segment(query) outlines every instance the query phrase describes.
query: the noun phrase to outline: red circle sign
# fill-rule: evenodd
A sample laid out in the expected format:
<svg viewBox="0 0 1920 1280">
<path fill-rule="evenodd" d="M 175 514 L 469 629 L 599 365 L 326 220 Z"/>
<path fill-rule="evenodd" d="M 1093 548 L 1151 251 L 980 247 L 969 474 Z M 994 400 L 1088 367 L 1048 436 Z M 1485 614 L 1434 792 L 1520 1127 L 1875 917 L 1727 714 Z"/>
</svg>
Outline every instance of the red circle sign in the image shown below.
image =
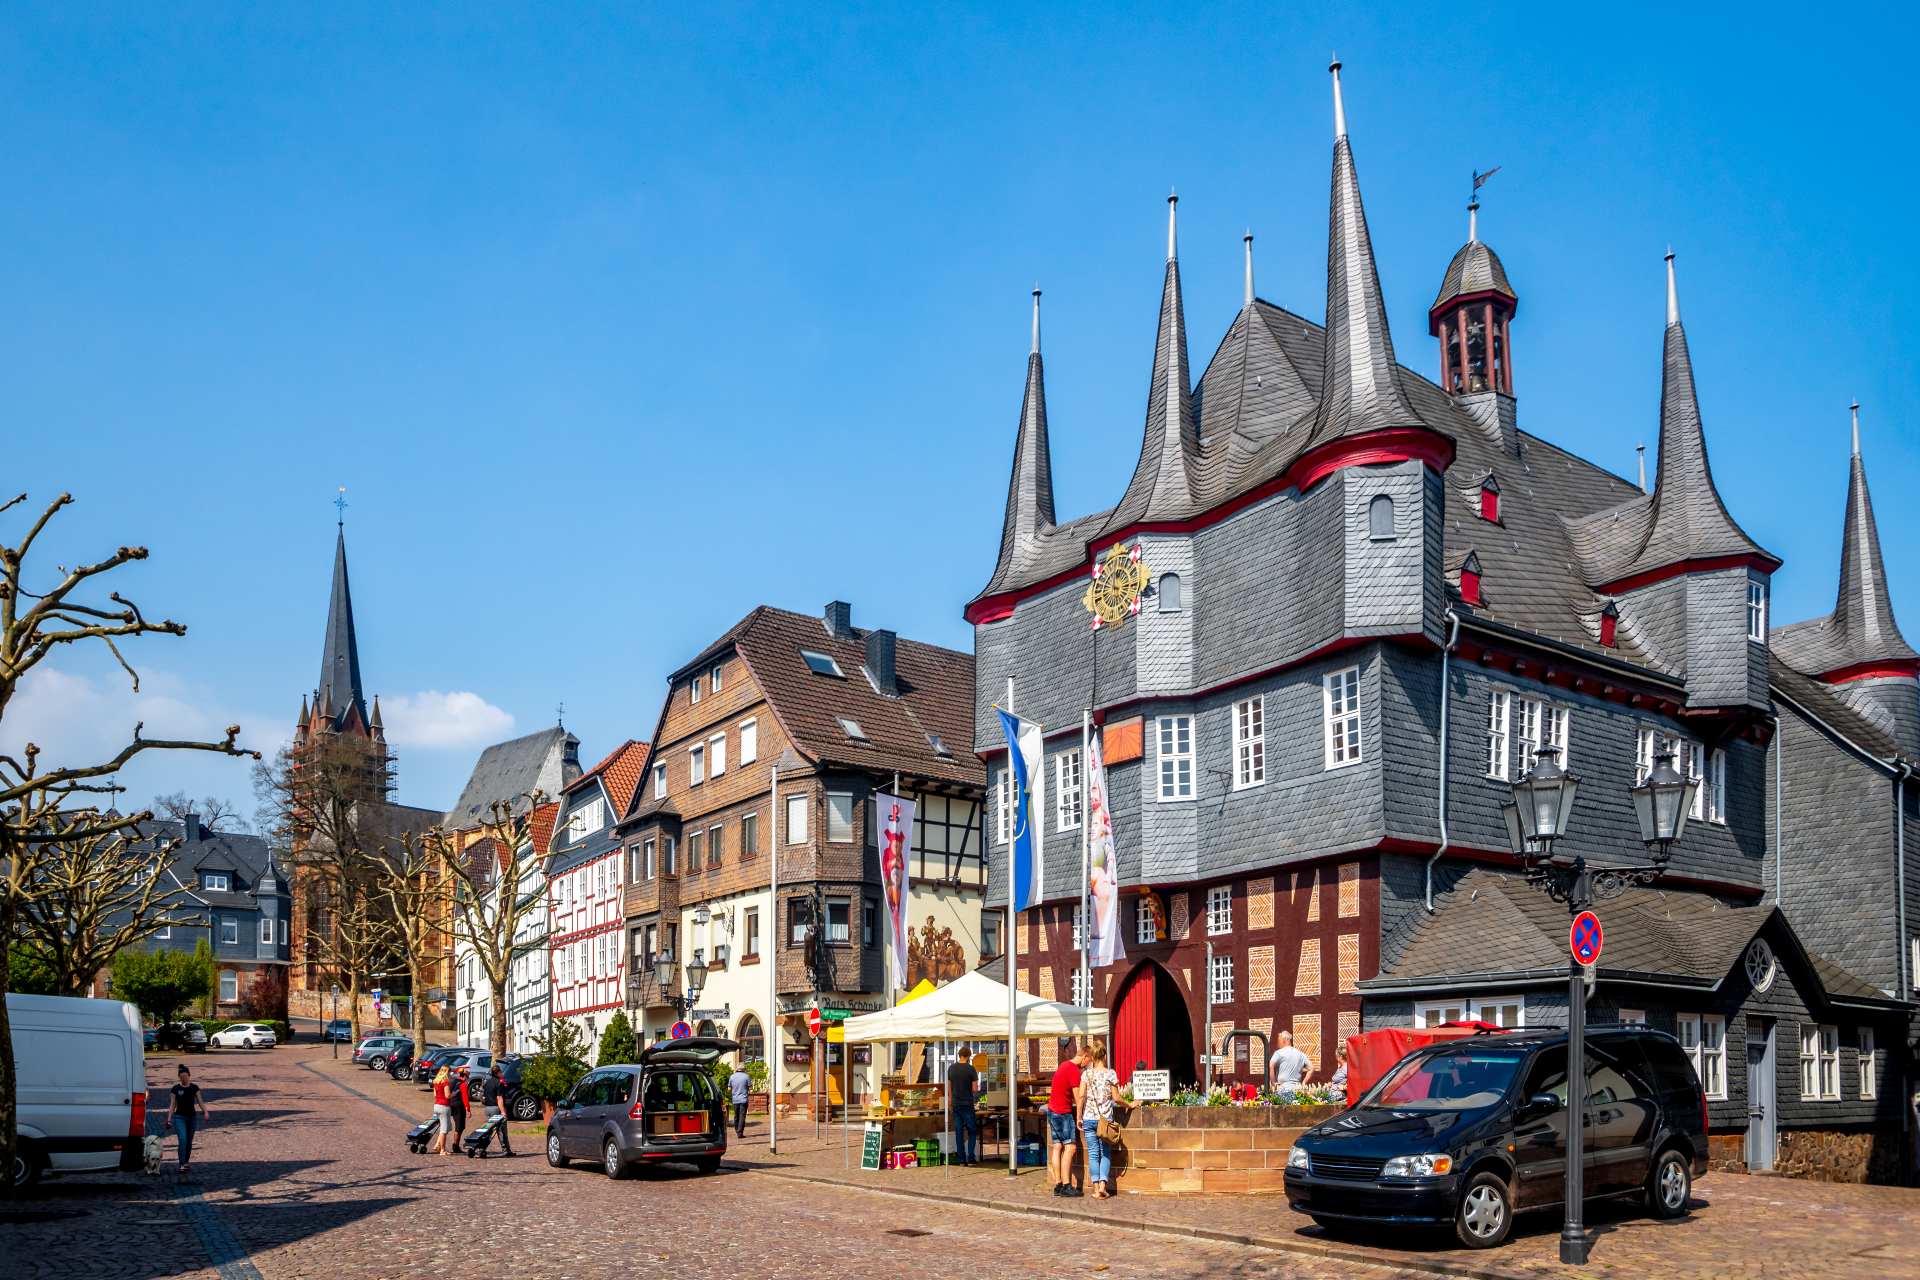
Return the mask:
<svg viewBox="0 0 1920 1280">
<path fill-rule="evenodd" d="M 809 1009 L 807 1016 L 807 1025 L 811 1036 L 817 1037 L 821 1034 L 822 1020 L 820 1009 L 816 1006 Z"/>
<path fill-rule="evenodd" d="M 686 1021 L 676 1021 L 669 1030 L 669 1038 L 674 1040 L 692 1038 L 692 1027 Z"/>
<path fill-rule="evenodd" d="M 1593 965 L 1602 953 L 1604 937 L 1601 923 L 1592 911 L 1582 911 L 1573 920 L 1570 928 L 1569 943 L 1572 956 L 1582 965 Z"/>
</svg>

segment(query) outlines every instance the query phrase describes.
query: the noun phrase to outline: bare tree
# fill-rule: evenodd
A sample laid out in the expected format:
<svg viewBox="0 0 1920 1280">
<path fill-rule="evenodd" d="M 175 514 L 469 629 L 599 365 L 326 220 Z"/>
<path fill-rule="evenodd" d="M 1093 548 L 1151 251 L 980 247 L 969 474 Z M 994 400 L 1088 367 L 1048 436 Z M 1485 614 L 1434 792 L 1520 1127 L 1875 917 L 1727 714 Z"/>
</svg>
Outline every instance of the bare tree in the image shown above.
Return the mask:
<svg viewBox="0 0 1920 1280">
<path fill-rule="evenodd" d="M 88 833 L 108 835 L 130 831 L 149 814 L 116 814 L 95 809 L 94 797 L 112 794 L 111 776 L 140 754 L 155 750 L 184 750 L 259 757 L 237 745 L 239 726 L 230 726 L 218 742 L 145 738 L 143 724 L 135 724 L 128 744 L 105 761 L 41 769 L 37 744 L 27 743 L 20 755 L 0 754 L 0 941 L 17 937 L 21 906 L 35 895 L 47 846 Z M 25 676 L 58 647 L 95 642 L 105 645 L 138 691 L 140 679 L 121 651 L 119 641 L 146 635 L 185 635 L 185 625 L 172 620 L 150 621 L 135 604 L 114 590 L 103 605 L 92 594 L 97 578 L 149 555 L 145 547 L 120 547 L 99 561 L 55 569 L 45 590 L 36 590 L 28 579 L 28 560 L 35 542 L 72 497 L 63 493 L 43 510 L 15 545 L 0 544 L 0 725 Z M 0 1167 L 15 1175 L 0 1179 L 0 1198 L 10 1199 L 36 1154 L 19 1150 L 17 1129 L 15 1061 L 4 996 L 10 982 L 9 948 L 0 945 Z M 0 503 L 0 515 L 26 502 L 25 493 Z M 57 817 L 68 809 L 92 815 L 70 824 Z"/>
<path fill-rule="evenodd" d="M 99 812 L 85 809 L 51 814 L 45 824 L 50 839 L 39 848 L 32 883 L 17 909 L 18 936 L 38 949 L 55 978 L 57 994 L 83 997 L 118 952 L 169 927 L 193 927 L 205 924 L 205 911 L 170 874 L 169 862 L 180 841 L 152 838 L 140 828 L 104 829 Z"/>
<path fill-rule="evenodd" d="M 249 832 L 249 821 L 241 816 L 238 806 L 224 798 L 209 796 L 195 802 L 183 790 L 155 796 L 150 809 L 158 816 L 184 822 L 187 817 L 195 815 L 208 831 Z"/>
<path fill-rule="evenodd" d="M 393 922 L 377 896 L 374 877 L 363 870 L 360 875 L 323 881 L 317 886 L 322 900 L 316 905 L 323 928 L 308 933 L 320 961 L 334 970 L 346 1000 L 347 1016 L 355 1043 L 359 1038 L 358 998 L 361 991 L 370 987 L 374 979 L 399 961 L 400 944 Z"/>
<path fill-rule="evenodd" d="M 546 894 L 540 873 L 542 861 L 532 845 L 531 816 L 546 800 L 537 790 L 524 797 L 524 804 L 495 800 L 481 824 L 482 839 L 462 850 L 447 842 L 443 850 L 454 887 L 452 930 L 456 941 L 472 949 L 476 963 L 489 981 L 491 1017 L 490 1047 L 496 1055 L 506 1051 L 507 1001 L 514 960 L 545 947 Z"/>
<path fill-rule="evenodd" d="M 448 868 L 452 838 L 437 826 L 423 833 L 401 831 L 390 843 L 383 857 L 377 860 L 371 893 L 382 914 L 392 923 L 393 939 L 410 978 L 410 1022 L 417 1053 L 424 1051 L 425 996 L 428 975 L 436 957 L 451 938 L 449 915 L 452 881 Z"/>
</svg>

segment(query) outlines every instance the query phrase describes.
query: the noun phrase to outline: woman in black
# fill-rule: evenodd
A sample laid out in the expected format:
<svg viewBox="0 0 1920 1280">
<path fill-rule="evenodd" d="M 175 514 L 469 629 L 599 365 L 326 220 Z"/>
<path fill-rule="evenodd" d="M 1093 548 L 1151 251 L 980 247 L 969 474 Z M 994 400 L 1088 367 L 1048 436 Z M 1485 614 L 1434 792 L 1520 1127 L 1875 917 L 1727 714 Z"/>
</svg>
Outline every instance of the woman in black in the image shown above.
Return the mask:
<svg viewBox="0 0 1920 1280">
<path fill-rule="evenodd" d="M 458 1072 L 451 1088 L 448 1092 L 448 1102 L 453 1131 L 452 1138 L 448 1145 L 448 1154 L 458 1154 L 460 1141 L 467 1123 L 469 1099 L 469 1071 L 463 1066 Z"/>
<path fill-rule="evenodd" d="M 192 1082 L 190 1069 L 184 1063 L 178 1067 L 178 1081 L 172 1088 L 167 1122 L 176 1134 L 178 1166 L 183 1175 L 189 1172 L 193 1142 L 197 1121 L 208 1117 L 209 1113 L 201 1094 L 200 1087 Z"/>
</svg>

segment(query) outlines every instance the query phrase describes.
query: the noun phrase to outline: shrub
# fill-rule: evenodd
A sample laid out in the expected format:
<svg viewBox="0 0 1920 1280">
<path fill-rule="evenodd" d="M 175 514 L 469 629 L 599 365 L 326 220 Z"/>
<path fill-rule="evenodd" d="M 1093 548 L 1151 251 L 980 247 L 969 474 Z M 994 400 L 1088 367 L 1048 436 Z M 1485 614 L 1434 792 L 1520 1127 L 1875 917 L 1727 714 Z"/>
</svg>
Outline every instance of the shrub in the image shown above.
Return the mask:
<svg viewBox="0 0 1920 1280">
<path fill-rule="evenodd" d="M 207 996 L 213 990 L 214 974 L 211 953 L 204 943 L 193 953 L 170 950 L 149 951 L 130 949 L 121 952 L 113 961 L 112 992 L 118 998 L 131 1002 L 156 1023 L 168 1023 L 184 1008 Z"/>
<path fill-rule="evenodd" d="M 616 1011 L 602 1034 L 595 1065 L 601 1066 L 630 1063 L 634 1061 L 638 1053 L 638 1044 L 632 1027 L 624 1011 Z"/>
<path fill-rule="evenodd" d="M 288 989 L 287 970 L 277 966 L 265 966 L 260 968 L 241 994 L 240 1008 L 246 1019 L 253 1021 L 285 1020 L 288 1010 Z"/>
<path fill-rule="evenodd" d="M 522 1087 L 528 1094 L 547 1102 L 557 1102 L 562 1100 L 589 1068 L 584 1056 L 587 1046 L 585 1033 L 571 1021 L 560 1019 L 552 1022 L 535 1038 L 536 1052 L 528 1058 L 523 1072 Z"/>
<path fill-rule="evenodd" d="M 766 1093 L 769 1076 L 768 1068 L 763 1061 L 750 1061 L 743 1064 L 750 1081 L 750 1091 L 756 1093 Z M 724 1057 L 713 1062 L 711 1070 L 714 1081 L 723 1098 L 727 1097 L 727 1083 L 734 1070 L 734 1064 L 728 1062 Z"/>
</svg>

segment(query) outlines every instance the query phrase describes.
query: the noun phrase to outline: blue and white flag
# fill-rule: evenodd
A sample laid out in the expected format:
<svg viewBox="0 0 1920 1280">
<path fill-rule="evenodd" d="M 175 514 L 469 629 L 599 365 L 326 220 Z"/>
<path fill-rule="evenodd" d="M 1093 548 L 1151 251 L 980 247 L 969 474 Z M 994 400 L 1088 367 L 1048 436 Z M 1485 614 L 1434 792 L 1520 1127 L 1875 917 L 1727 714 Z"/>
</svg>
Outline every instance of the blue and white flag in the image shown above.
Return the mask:
<svg viewBox="0 0 1920 1280">
<path fill-rule="evenodd" d="M 1016 913 L 1038 904 L 1043 898 L 1044 874 L 1042 838 L 1043 790 L 1043 746 L 1041 725 L 1023 720 L 1003 710 L 997 710 L 1008 741 L 1010 793 L 1004 799 L 1010 807 L 1008 817 L 1012 856 L 1011 907 Z"/>
</svg>

